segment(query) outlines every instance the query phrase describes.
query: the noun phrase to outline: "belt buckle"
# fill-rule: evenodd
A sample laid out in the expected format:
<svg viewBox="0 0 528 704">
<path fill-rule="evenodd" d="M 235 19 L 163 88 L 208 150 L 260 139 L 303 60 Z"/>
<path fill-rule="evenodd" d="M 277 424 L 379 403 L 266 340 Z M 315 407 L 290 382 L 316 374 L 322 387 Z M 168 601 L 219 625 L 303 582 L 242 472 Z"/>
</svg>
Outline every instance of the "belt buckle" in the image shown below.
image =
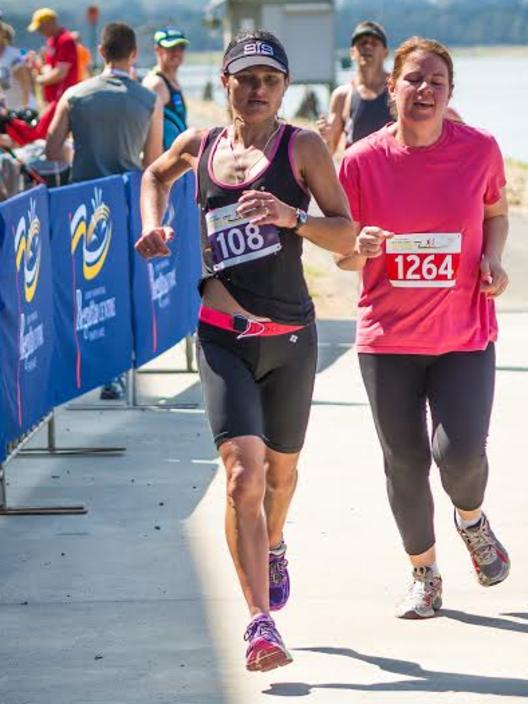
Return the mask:
<svg viewBox="0 0 528 704">
<path fill-rule="evenodd" d="M 233 326 L 233 330 L 243 335 L 245 333 L 249 330 L 251 323 L 249 319 L 245 316 L 241 314 L 235 314 L 232 316 Z"/>
<path fill-rule="evenodd" d="M 236 336 L 238 341 L 247 337 L 252 337 L 259 336 L 265 332 L 265 325 L 259 321 L 253 320 L 241 314 L 235 314 L 232 316 L 233 324 L 233 331 L 240 333 Z M 252 332 L 251 331 L 253 324 L 259 328 Z"/>
</svg>

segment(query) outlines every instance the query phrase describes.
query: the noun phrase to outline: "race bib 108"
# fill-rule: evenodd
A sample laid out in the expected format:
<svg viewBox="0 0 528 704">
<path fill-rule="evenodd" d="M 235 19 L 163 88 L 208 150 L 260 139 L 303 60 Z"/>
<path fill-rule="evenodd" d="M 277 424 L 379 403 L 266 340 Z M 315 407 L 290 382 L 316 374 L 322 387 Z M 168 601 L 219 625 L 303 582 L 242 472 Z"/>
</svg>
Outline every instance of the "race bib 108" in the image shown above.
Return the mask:
<svg viewBox="0 0 528 704">
<path fill-rule="evenodd" d="M 211 248 L 213 260 L 213 270 L 218 271 L 253 260 L 263 258 L 279 251 L 281 247 L 278 228 L 274 225 L 257 225 L 250 223 L 248 217 L 239 217 L 236 212 L 238 203 L 227 206 L 210 211 L 205 215 L 209 243 Z"/>
<path fill-rule="evenodd" d="M 461 233 L 413 233 L 396 235 L 386 241 L 386 270 L 391 285 L 397 287 L 438 287 L 443 288 L 455 286 L 460 259 L 462 238 Z"/>
</svg>

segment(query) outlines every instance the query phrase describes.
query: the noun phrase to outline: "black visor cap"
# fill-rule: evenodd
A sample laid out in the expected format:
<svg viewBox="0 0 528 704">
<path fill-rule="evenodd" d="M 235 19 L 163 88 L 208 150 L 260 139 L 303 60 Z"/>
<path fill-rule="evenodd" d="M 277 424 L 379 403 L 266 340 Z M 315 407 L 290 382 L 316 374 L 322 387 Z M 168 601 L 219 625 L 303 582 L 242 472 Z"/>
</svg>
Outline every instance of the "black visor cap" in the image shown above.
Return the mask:
<svg viewBox="0 0 528 704">
<path fill-rule="evenodd" d="M 247 68 L 255 66 L 268 66 L 277 70 L 285 74 L 289 74 L 289 67 L 287 55 L 279 45 L 272 41 L 257 39 L 246 39 L 238 43 L 232 47 L 224 58 L 223 67 L 223 73 L 235 74 Z"/>
</svg>

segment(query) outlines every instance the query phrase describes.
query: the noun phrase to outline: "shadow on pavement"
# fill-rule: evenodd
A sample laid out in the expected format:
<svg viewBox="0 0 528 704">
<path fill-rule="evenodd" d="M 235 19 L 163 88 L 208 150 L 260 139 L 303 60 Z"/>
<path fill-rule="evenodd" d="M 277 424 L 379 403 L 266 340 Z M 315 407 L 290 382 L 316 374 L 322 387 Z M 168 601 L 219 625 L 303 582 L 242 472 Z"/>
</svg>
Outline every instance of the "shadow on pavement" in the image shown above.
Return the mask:
<svg viewBox="0 0 528 704">
<path fill-rule="evenodd" d="M 525 619 L 528 620 L 528 611 L 527 613 L 519 612 L 511 612 L 509 613 L 507 612 L 501 615 L 507 616 L 511 616 L 517 618 Z"/>
<path fill-rule="evenodd" d="M 450 609 L 443 609 L 438 613 L 438 617 L 443 617 L 463 623 L 473 625 L 496 629 L 528 634 L 528 625 L 506 619 L 500 618 L 483 616 Z M 505 614 L 508 615 L 528 618 L 528 614 Z"/>
<path fill-rule="evenodd" d="M 478 676 L 424 669 L 417 663 L 378 656 L 370 656 L 348 648 L 325 647 L 315 648 L 297 648 L 301 651 L 343 656 L 374 665 L 384 671 L 414 678 L 409 680 L 368 684 L 342 683 L 325 683 L 311 685 L 307 683 L 272 683 L 269 689 L 263 691 L 264 694 L 296 697 L 309 695 L 313 690 L 328 689 L 351 691 L 395 692 L 464 692 L 468 693 L 524 697 L 528 696 L 528 680 L 513 678 Z"/>
<path fill-rule="evenodd" d="M 110 412 L 59 412 L 58 437 L 59 445 L 124 445 L 128 449 L 122 457 L 98 457 L 19 459 L 9 466 L 10 492 L 14 503 L 85 503 L 89 509 L 87 516 L 12 517 L 0 519 L 3 541 L 0 557 L 0 619 L 2 626 L 0 657 L 9 679 L 0 678 L 0 701 L 4 704 L 44 701 L 59 704 L 143 704 L 155 702 L 226 703 L 201 588 L 187 541 L 185 523 L 204 496 L 217 471 L 216 452 L 210 440 L 203 412 L 116 411 Z"/>
</svg>

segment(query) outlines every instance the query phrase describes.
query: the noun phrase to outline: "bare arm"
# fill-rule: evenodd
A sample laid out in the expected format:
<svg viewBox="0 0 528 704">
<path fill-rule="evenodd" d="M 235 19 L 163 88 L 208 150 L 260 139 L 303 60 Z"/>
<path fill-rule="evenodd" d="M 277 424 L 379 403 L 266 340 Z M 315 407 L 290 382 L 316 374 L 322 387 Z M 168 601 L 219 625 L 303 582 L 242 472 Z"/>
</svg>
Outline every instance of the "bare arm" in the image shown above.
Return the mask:
<svg viewBox="0 0 528 704">
<path fill-rule="evenodd" d="M 163 105 L 167 103 L 170 97 L 169 92 L 163 80 L 157 75 L 151 72 L 145 76 L 141 84 L 158 95 Z"/>
<path fill-rule="evenodd" d="M 135 246 L 138 252 L 143 256 L 147 258 L 166 255 L 169 251 L 165 243 L 172 238 L 172 232 L 165 231 L 162 227 L 163 217 L 165 213 L 172 184 L 187 171 L 193 167 L 199 152 L 203 131 L 194 129 L 188 129 L 176 138 L 169 150 L 165 152 L 146 169 L 142 177 L 140 201 L 142 224 L 142 233 Z"/>
<path fill-rule="evenodd" d="M 362 270 L 366 262 L 367 257 L 355 251 L 350 254 L 345 256 L 336 254 L 334 255 L 334 259 L 337 265 L 340 269 L 351 271 L 358 271 Z"/>
<path fill-rule="evenodd" d="M 494 204 L 485 206 L 483 228 L 484 244 L 481 268 L 481 291 L 485 292 L 489 297 L 495 297 L 503 293 L 508 284 L 508 277 L 501 263 L 502 257 L 508 234 L 508 208 L 505 190 L 503 187 L 500 199 Z"/>
<path fill-rule="evenodd" d="M 70 130 L 69 105 L 65 94 L 63 95 L 58 102 L 57 108 L 50 124 L 47 134 L 45 152 L 47 158 L 51 160 L 61 160 L 65 159 L 64 144 Z"/>
<path fill-rule="evenodd" d="M 70 68 L 71 64 L 67 62 L 59 62 L 56 66 L 43 73 L 39 74 L 36 78 L 36 81 L 41 85 L 52 85 L 61 82 L 68 72 Z"/>
<path fill-rule="evenodd" d="M 333 162 L 321 139 L 314 132 L 304 131 L 297 135 L 294 145 L 294 158 L 302 178 L 325 217 L 308 216 L 307 224 L 297 229 L 297 233 L 321 247 L 330 251 L 345 254 L 352 250 L 359 230 L 357 224 L 352 220 L 347 200 L 343 190 L 339 183 Z"/>
<path fill-rule="evenodd" d="M 328 116 L 317 121 L 317 127 L 331 154 L 333 155 L 337 149 L 345 126 L 343 117 L 346 99 L 350 89 L 349 85 L 344 85 L 335 89 L 331 95 Z"/>
<path fill-rule="evenodd" d="M 143 156 L 142 161 L 143 169 L 147 167 L 157 159 L 162 154 L 163 148 L 163 106 L 159 96 L 156 101 L 149 128 L 143 148 Z"/>
<path fill-rule="evenodd" d="M 332 159 L 322 139 L 314 132 L 303 130 L 296 137 L 293 149 L 295 167 L 306 187 L 313 195 L 325 217 L 308 216 L 306 223 L 295 230 L 300 237 L 305 237 L 322 248 L 330 251 L 344 253 L 350 252 L 353 248 L 358 228 L 352 220 L 345 195 L 338 181 Z M 240 197 L 237 212 L 242 216 L 250 217 L 252 222 L 258 225 L 271 224 L 285 228 L 295 228 L 297 221 L 296 209 L 280 200 L 272 194 L 262 191 L 248 190 Z"/>
</svg>

